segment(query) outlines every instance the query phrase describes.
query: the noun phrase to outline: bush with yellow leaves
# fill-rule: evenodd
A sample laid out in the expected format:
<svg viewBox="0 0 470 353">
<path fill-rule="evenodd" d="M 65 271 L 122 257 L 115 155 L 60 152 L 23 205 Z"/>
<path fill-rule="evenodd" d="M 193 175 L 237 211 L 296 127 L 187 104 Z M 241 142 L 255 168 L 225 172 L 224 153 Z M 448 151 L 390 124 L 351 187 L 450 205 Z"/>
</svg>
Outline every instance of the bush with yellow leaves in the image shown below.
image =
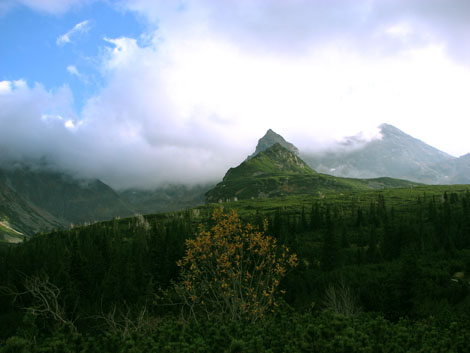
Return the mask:
<svg viewBox="0 0 470 353">
<path fill-rule="evenodd" d="M 225 214 L 221 208 L 213 212 L 214 226 L 208 231 L 200 230 L 194 239 L 187 239 L 185 256 L 177 263 L 181 270 L 182 280 L 177 288 L 184 301 L 184 307 L 192 318 L 197 318 L 200 314 L 225 320 L 247 320 L 253 322 L 263 317 L 277 306 L 275 295 L 281 279 L 286 275 L 287 271 L 297 265 L 298 260 L 295 254 L 290 254 L 287 247 L 278 245 L 275 239 L 249 224 L 243 224 L 235 211 Z"/>
</svg>

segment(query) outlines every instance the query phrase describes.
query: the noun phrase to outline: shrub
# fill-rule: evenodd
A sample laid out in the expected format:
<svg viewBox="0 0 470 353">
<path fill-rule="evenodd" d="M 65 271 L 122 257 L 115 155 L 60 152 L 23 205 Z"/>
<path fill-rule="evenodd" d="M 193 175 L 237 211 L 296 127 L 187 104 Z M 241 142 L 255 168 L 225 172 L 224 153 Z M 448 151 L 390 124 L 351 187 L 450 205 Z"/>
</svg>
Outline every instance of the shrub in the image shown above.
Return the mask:
<svg viewBox="0 0 470 353">
<path fill-rule="evenodd" d="M 184 301 L 185 307 L 193 318 L 200 314 L 210 317 L 216 316 L 225 319 L 235 320 L 246 319 L 253 322 L 265 316 L 267 312 L 273 311 L 277 304 L 275 296 L 278 285 L 289 269 L 294 267 L 299 263 L 295 254 L 290 254 L 287 247 L 278 245 L 275 239 L 249 224 L 243 224 L 236 212 L 224 213 L 221 209 L 217 209 L 212 216 L 216 224 L 208 231 L 200 230 L 195 239 L 187 239 L 185 256 L 178 263 L 182 270 L 182 280 L 178 289 Z"/>
</svg>

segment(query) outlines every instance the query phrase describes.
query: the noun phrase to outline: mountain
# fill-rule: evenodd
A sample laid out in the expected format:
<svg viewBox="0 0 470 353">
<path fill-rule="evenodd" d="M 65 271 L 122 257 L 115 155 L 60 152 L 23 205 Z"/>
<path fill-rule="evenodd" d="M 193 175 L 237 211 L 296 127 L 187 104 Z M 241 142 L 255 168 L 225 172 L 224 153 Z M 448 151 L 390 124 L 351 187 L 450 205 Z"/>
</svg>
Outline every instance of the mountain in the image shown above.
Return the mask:
<svg viewBox="0 0 470 353">
<path fill-rule="evenodd" d="M 280 135 L 276 133 L 269 128 L 265 135 L 259 140 L 254 153 L 248 157 L 248 159 L 252 158 L 259 153 L 264 151 L 270 147 L 278 143 L 289 151 L 297 155 L 299 154 L 299 150 L 292 143 L 288 142 Z"/>
<path fill-rule="evenodd" d="M 134 214 L 134 210 L 122 200 L 116 192 L 98 179 L 93 180 L 77 179 L 62 173 L 49 170 L 32 168 L 27 166 L 20 166 L 13 168 L 6 168 L 0 169 L 0 221 L 16 232 L 29 235 L 41 230 L 49 230 L 53 228 L 68 226 L 72 223 L 83 223 L 108 219 L 118 216 L 128 216 Z M 0 233 L 6 233 L 7 226 L 3 226 Z"/>
<path fill-rule="evenodd" d="M 332 191 L 351 190 L 366 190 L 393 187 L 406 187 L 418 184 L 407 181 L 388 178 L 368 179 L 363 180 L 342 178 L 315 172 L 296 154 L 277 143 L 243 162 L 239 166 L 229 169 L 221 182 L 206 193 L 206 201 L 211 202 L 218 202 L 237 201 L 242 199 L 263 198 L 301 194 L 315 194 Z"/>
<path fill-rule="evenodd" d="M 194 186 L 174 185 L 157 188 L 153 190 L 125 190 L 117 192 L 98 179 L 78 179 L 66 174 L 45 168 L 20 165 L 16 166 L 11 165 L 7 167 L 0 168 L 0 241 L 17 242 L 40 231 L 48 231 L 52 229 L 68 227 L 72 224 L 80 224 L 120 217 L 132 216 L 136 213 L 145 214 L 180 210 L 200 205 L 205 202 L 205 194 L 213 185 Z"/>
<path fill-rule="evenodd" d="M 133 211 L 118 195 L 113 189 L 98 179 L 77 179 L 63 173 L 46 170 L 34 170 L 28 167 L 24 167 L 4 171 L 4 175 L 9 186 L 15 191 L 42 209 L 48 212 L 64 223 L 81 223 L 109 219 L 116 216 L 132 215 Z"/>
<path fill-rule="evenodd" d="M 381 124 L 380 129 L 382 137 L 368 142 L 362 141 L 356 137 L 349 138 L 336 149 L 320 153 L 303 154 L 302 156 L 309 165 L 316 170 L 336 176 L 360 178 L 372 178 L 385 176 L 410 180 L 430 184 L 449 183 L 449 166 L 454 164 L 456 158 L 441 151 L 409 135 L 389 124 Z M 459 182 L 458 178 L 454 177 L 455 181 Z"/>
</svg>

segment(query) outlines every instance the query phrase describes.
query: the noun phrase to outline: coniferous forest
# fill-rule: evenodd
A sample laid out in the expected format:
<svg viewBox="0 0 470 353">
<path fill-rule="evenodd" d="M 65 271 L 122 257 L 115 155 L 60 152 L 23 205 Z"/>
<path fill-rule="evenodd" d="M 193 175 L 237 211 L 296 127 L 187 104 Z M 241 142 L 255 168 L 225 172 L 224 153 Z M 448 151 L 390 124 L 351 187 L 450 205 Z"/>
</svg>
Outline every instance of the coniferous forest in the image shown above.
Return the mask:
<svg viewBox="0 0 470 353">
<path fill-rule="evenodd" d="M 407 189 L 337 193 L 211 204 L 180 212 L 132 217 L 36 235 L 22 244 L 2 246 L 0 256 L 0 316 L 1 352 L 340 352 L 470 352 L 470 189 L 465 186 L 424 186 Z"/>
</svg>

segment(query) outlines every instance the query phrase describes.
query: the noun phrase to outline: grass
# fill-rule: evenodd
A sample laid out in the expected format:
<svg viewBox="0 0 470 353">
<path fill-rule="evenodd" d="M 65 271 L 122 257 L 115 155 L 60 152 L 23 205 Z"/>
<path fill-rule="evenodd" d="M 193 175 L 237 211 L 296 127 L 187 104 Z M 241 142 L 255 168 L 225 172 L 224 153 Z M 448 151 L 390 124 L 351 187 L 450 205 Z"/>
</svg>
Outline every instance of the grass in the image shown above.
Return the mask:
<svg viewBox="0 0 470 353">
<path fill-rule="evenodd" d="M 222 206 L 226 208 L 231 208 L 236 210 L 242 215 L 249 215 L 259 212 L 267 214 L 274 213 L 277 209 L 282 208 L 285 213 L 289 213 L 296 214 L 300 213 L 303 206 L 309 210 L 312 204 L 319 203 L 325 205 L 337 205 L 349 210 L 360 206 L 365 207 L 369 206 L 371 202 L 377 202 L 378 195 L 383 195 L 388 208 L 393 208 L 400 212 L 404 212 L 413 207 L 418 199 L 429 200 L 434 196 L 439 203 L 445 193 L 449 194 L 454 193 L 460 194 L 470 192 L 470 185 L 419 185 L 414 187 L 381 189 L 371 190 L 344 190 L 340 191 L 330 190 L 324 190 L 320 191 L 315 194 L 304 194 L 274 197 L 267 199 L 260 199 L 258 198 L 227 202 L 219 204 L 215 203 L 211 203 L 204 206 L 200 206 L 199 209 L 213 208 Z"/>
</svg>

